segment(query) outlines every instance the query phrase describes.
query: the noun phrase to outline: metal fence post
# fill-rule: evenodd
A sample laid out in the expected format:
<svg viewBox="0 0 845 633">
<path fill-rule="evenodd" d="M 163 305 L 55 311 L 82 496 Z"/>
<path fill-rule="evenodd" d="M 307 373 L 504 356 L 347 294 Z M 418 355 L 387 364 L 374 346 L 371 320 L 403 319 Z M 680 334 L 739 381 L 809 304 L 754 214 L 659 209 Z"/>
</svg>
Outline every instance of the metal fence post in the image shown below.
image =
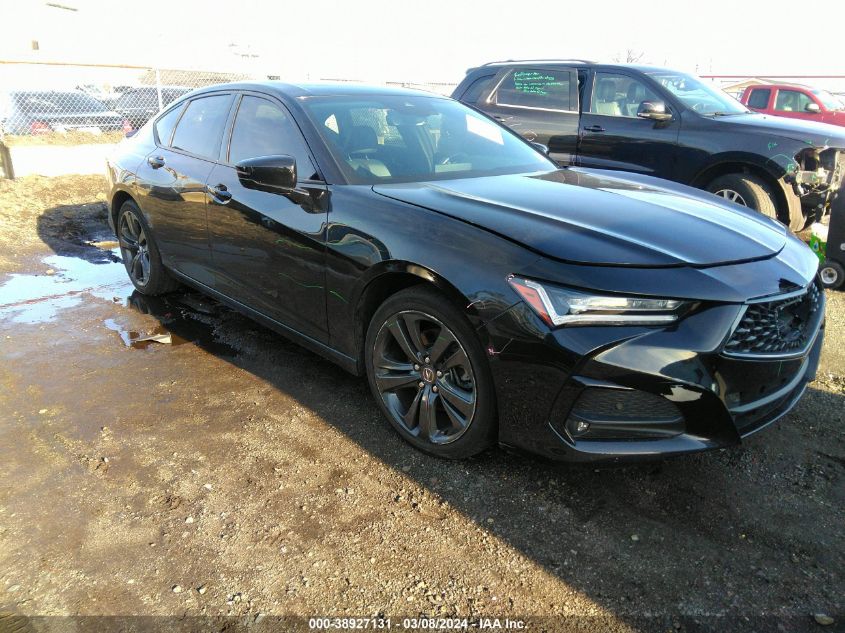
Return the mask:
<svg viewBox="0 0 845 633">
<path fill-rule="evenodd" d="M 156 67 L 155 72 L 156 87 L 158 106 L 159 111 L 163 110 L 163 101 L 162 96 L 161 83 L 160 70 Z"/>
</svg>

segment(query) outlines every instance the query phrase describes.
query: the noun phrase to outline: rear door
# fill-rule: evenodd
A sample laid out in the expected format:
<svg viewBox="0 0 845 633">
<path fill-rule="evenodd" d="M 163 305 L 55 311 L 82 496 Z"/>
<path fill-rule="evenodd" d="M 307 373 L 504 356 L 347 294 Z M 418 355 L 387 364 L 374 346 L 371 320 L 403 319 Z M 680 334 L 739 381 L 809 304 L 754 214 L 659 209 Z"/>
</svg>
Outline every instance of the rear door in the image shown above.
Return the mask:
<svg viewBox="0 0 845 633">
<path fill-rule="evenodd" d="M 665 103 L 668 111 L 672 109 L 669 100 L 647 81 L 633 73 L 613 70 L 595 72 L 587 91 L 589 98 L 581 118 L 581 133 L 578 148 L 578 160 L 580 165 L 599 168 L 629 171 L 670 179 L 674 176 L 677 145 L 681 122 L 677 112 L 673 112 L 673 120 L 663 122 L 637 117 L 637 111 L 641 104 L 648 101 Z"/>
<path fill-rule="evenodd" d="M 279 102 L 264 95 L 247 93 L 240 97 L 233 123 L 228 147 L 224 147 L 221 164 L 214 167 L 209 177 L 209 226 L 215 289 L 271 318 L 321 342 L 327 342 L 325 291 L 325 227 L 327 220 L 327 190 L 300 130 L 288 110 Z M 268 191 L 246 186 L 239 180 L 235 165 L 245 159 L 274 155 L 290 155 L 296 159 L 298 181 L 296 190 L 290 192 Z"/>
<path fill-rule="evenodd" d="M 573 162 L 576 154 L 579 116 L 578 82 L 577 70 L 567 67 L 504 67 L 491 82 L 492 87 L 485 90 L 478 107 L 523 136 L 528 141 L 541 143 L 549 147 L 549 156 L 561 165 L 567 165 Z"/>
<path fill-rule="evenodd" d="M 139 183 L 144 190 L 143 205 L 165 264 L 190 277 L 208 285 L 211 259 L 208 240 L 207 225 L 206 182 L 219 156 L 223 135 L 234 98 L 231 93 L 215 93 L 195 98 L 168 111 L 155 122 L 156 147 L 139 169 Z"/>
<path fill-rule="evenodd" d="M 746 105 L 750 109 L 760 112 L 768 112 L 773 90 L 767 87 L 752 87 L 750 90 Z"/>
</svg>

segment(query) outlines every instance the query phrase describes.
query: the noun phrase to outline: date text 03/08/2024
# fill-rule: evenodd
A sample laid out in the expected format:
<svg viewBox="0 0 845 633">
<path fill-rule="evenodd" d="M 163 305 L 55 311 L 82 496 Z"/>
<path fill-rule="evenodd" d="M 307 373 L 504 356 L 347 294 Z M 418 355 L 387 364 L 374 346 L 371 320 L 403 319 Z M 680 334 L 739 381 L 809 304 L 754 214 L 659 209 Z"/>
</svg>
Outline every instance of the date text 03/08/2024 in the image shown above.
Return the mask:
<svg viewBox="0 0 845 633">
<path fill-rule="evenodd" d="M 480 618 L 476 620 L 470 620 L 466 618 L 410 618 L 394 619 L 383 617 L 316 617 L 309 618 L 308 625 L 309 630 L 330 630 L 341 629 L 346 630 L 357 629 L 364 630 L 368 629 L 385 630 L 394 629 L 417 630 L 466 630 L 472 628 L 483 630 L 523 630 L 527 627 L 523 620 L 506 618 Z"/>
</svg>

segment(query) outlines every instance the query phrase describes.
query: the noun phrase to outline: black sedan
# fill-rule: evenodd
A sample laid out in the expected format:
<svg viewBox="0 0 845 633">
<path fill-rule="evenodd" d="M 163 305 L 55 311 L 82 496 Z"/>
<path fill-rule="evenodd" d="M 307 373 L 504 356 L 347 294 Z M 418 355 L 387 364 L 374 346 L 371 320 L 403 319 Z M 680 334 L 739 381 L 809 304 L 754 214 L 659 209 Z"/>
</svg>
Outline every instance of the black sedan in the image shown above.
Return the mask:
<svg viewBox="0 0 845 633">
<path fill-rule="evenodd" d="M 538 149 L 483 114 L 450 99 L 410 91 L 350 85 L 292 85 L 270 82 L 219 85 L 188 94 L 120 145 L 109 163 L 111 216 L 130 278 L 141 293 L 162 294 L 185 282 L 369 380 L 376 401 L 391 424 L 411 444 L 438 456 L 470 457 L 496 441 L 557 458 L 588 460 L 655 457 L 729 446 L 780 418 L 794 406 L 816 372 L 823 337 L 825 299 L 817 280 L 817 257 L 775 221 L 694 189 L 640 175 L 575 168 L 560 169 Z"/>
<path fill-rule="evenodd" d="M 78 130 L 95 132 L 124 130 L 124 119 L 118 113 L 108 109 L 105 105 L 81 91 L 14 91 L 0 98 L 3 103 L 0 109 L 0 130 L 8 134 L 40 134 Z"/>
</svg>

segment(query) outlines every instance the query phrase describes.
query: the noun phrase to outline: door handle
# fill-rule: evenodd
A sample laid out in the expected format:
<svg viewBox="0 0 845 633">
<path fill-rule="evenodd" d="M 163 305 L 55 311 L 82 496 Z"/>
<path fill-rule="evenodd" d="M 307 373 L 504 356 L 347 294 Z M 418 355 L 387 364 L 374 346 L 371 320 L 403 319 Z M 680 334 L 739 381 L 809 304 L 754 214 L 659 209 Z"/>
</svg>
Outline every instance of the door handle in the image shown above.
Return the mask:
<svg viewBox="0 0 845 633">
<path fill-rule="evenodd" d="M 213 187 L 208 187 L 207 190 L 212 197 L 212 201 L 218 204 L 226 204 L 232 199 L 232 193 L 228 191 L 226 185 L 221 183 Z"/>
<path fill-rule="evenodd" d="M 165 165 L 165 161 L 164 157 L 160 156 L 151 156 L 147 158 L 148 164 L 154 169 L 158 169 Z"/>
<path fill-rule="evenodd" d="M 587 126 L 583 127 L 584 131 L 589 132 L 600 133 L 605 131 L 605 130 L 602 126 L 598 125 L 594 125 L 590 126 Z"/>
</svg>

